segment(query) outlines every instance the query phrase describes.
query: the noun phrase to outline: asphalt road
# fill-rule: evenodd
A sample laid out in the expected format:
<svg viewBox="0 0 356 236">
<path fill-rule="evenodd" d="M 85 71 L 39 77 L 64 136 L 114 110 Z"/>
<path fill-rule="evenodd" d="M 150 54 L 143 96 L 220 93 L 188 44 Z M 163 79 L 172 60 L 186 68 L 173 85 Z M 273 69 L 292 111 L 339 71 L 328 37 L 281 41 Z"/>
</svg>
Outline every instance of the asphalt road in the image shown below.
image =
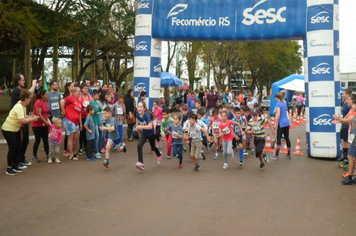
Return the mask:
<svg viewBox="0 0 356 236">
<path fill-rule="evenodd" d="M 193 162 L 184 154 L 183 169 L 178 169 L 178 159 L 165 159 L 158 165 L 155 155 L 151 155 L 148 142 L 144 147 L 145 171 L 134 168 L 137 161 L 137 140 L 132 143 L 127 143 L 128 153 L 113 153 L 110 162 L 110 169 L 103 168 L 102 161 L 88 162 L 81 155 L 79 161 L 70 161 L 63 156 L 60 164 L 46 164 L 44 151 L 39 153 L 40 163 L 35 163 L 22 173 L 15 176 L 5 176 L 7 145 L 0 145 L 0 165 L 3 171 L 0 175 L 0 235 L 121 235 L 293 235 L 344 235 L 355 235 L 355 214 L 356 186 L 342 186 L 340 177 L 345 171 L 337 167 L 334 161 L 314 159 L 305 156 L 293 156 L 292 160 L 282 158 L 278 161 L 270 161 L 263 172 L 258 170 L 259 163 L 252 154 L 245 158 L 243 167 L 238 167 L 238 157 L 231 161 L 229 170 L 223 170 L 223 157 L 213 161 L 213 151 L 208 152 L 206 161 L 200 161 L 202 171 L 193 173 Z M 301 134 L 302 152 L 306 154 L 304 128 L 301 126 L 292 130 L 292 148 L 294 152 L 297 135 Z M 33 141 L 31 141 L 26 155 L 31 156 Z M 166 153 L 166 142 L 162 151 Z"/>
</svg>

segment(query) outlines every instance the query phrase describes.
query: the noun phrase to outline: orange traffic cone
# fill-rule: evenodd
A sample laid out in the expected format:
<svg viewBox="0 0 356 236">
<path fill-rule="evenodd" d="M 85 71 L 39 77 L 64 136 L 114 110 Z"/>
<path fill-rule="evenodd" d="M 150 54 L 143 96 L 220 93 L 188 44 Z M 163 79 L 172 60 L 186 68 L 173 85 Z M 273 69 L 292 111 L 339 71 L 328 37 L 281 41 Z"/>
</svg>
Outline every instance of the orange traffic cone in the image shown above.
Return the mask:
<svg viewBox="0 0 356 236">
<path fill-rule="evenodd" d="M 297 124 L 299 127 L 300 123 L 300 116 L 298 114 L 297 119 Z"/>
<path fill-rule="evenodd" d="M 297 118 L 297 117 L 296 113 L 294 113 L 292 126 L 294 127 L 298 127 Z"/>
<path fill-rule="evenodd" d="M 289 121 L 290 121 L 289 131 L 292 131 L 292 123 L 293 121 L 291 117 Z"/>
<path fill-rule="evenodd" d="M 302 151 L 301 153 L 301 148 L 300 137 L 298 134 L 298 137 L 295 150 L 293 154 L 298 155 L 303 155 Z"/>
<path fill-rule="evenodd" d="M 280 151 L 280 153 L 287 154 L 288 152 L 288 148 L 287 147 L 286 140 L 282 151 Z"/>
<path fill-rule="evenodd" d="M 276 117 L 272 116 L 272 123 L 271 121 L 272 127 L 271 127 L 272 129 L 275 125 L 275 118 Z"/>
<path fill-rule="evenodd" d="M 275 152 L 275 147 L 273 150 L 271 147 L 271 141 L 270 134 L 268 133 L 265 147 L 264 151 L 267 152 Z"/>
<path fill-rule="evenodd" d="M 264 126 L 265 129 L 269 128 L 269 126 L 267 122 Z M 268 113 L 266 112 L 264 116 L 266 120 L 267 118 L 268 120 Z"/>
</svg>

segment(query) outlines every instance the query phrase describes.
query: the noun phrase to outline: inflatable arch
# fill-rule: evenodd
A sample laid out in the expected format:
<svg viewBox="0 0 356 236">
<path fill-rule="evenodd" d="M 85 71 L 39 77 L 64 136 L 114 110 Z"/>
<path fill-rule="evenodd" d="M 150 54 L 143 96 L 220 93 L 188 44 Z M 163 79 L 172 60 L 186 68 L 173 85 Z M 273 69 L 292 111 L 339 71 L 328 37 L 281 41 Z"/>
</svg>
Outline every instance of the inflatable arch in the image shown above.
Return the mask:
<svg viewBox="0 0 356 236">
<path fill-rule="evenodd" d="M 300 0 L 296 1 L 284 0 L 199 0 L 138 0 L 136 9 L 134 75 L 134 88 L 136 97 L 143 86 L 147 92 L 147 102 L 151 108 L 155 99 L 160 97 L 161 49 L 161 40 L 184 41 L 210 41 L 267 40 L 283 40 L 304 39 L 304 78 L 306 98 L 306 134 L 308 155 L 313 157 L 328 158 L 341 157 L 340 126 L 331 124 L 333 114 L 340 114 L 341 99 L 340 86 L 339 45 L 339 0 Z"/>
</svg>

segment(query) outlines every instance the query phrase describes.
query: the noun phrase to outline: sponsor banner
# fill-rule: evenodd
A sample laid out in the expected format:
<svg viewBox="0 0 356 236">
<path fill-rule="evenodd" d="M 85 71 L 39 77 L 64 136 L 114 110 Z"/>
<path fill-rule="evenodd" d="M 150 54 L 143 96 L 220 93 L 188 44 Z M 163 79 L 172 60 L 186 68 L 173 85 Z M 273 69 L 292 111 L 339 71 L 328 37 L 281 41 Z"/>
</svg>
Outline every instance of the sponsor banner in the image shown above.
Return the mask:
<svg viewBox="0 0 356 236">
<path fill-rule="evenodd" d="M 341 125 L 339 124 L 335 125 L 331 123 L 334 120 L 333 115 L 335 114 L 339 114 L 340 110 L 340 106 L 336 107 L 309 107 L 309 116 L 310 128 L 310 132 L 325 132 L 334 133 L 338 131 L 336 130 L 340 130 Z"/>
<path fill-rule="evenodd" d="M 305 115 L 306 119 L 305 124 L 305 130 L 306 132 L 310 132 L 310 124 L 309 120 L 310 121 L 309 117 L 310 113 L 309 111 L 309 107 L 305 107 Z"/>
<path fill-rule="evenodd" d="M 341 106 L 342 96 L 341 85 L 340 81 L 335 81 L 335 105 L 337 106 Z"/>
<path fill-rule="evenodd" d="M 135 57 L 134 60 L 134 77 L 150 77 L 150 57 Z"/>
<path fill-rule="evenodd" d="M 150 77 L 156 77 L 160 78 L 161 72 L 162 71 L 161 58 L 159 57 L 151 57 L 151 64 L 150 73 Z"/>
<path fill-rule="evenodd" d="M 340 75 L 341 71 L 340 70 L 340 57 L 338 56 L 334 56 L 334 80 L 336 81 L 340 81 Z"/>
<path fill-rule="evenodd" d="M 247 1 L 225 0 L 208 1 L 184 0 L 155 0 L 153 14 L 154 16 L 152 24 L 152 37 L 167 40 L 222 40 L 268 39 L 281 38 L 301 38 L 305 35 L 306 29 L 306 1 L 274 0 L 251 0 Z"/>
<path fill-rule="evenodd" d="M 334 54 L 334 45 L 333 47 L 334 42 L 333 37 L 334 35 L 332 30 L 321 30 L 319 31 L 315 31 L 307 32 L 307 37 L 308 43 L 307 41 L 308 53 L 308 57 L 321 56 L 333 56 Z"/>
<path fill-rule="evenodd" d="M 320 5 L 308 7 L 307 12 L 307 31 L 324 30 L 333 30 L 334 24 L 333 4 L 326 4 L 322 6 L 324 7 L 320 7 Z"/>
<path fill-rule="evenodd" d="M 335 107 L 336 103 L 335 103 L 337 95 L 337 92 L 335 95 L 335 82 L 333 81 L 326 81 L 321 82 L 309 82 L 307 94 L 308 94 L 308 104 L 306 104 L 306 106 L 311 107 Z"/>
<path fill-rule="evenodd" d="M 138 97 L 139 94 L 141 90 L 142 87 L 145 92 L 146 90 L 147 96 L 148 98 L 149 96 L 149 92 L 150 78 L 146 77 L 135 77 L 134 80 L 134 97 Z"/>
<path fill-rule="evenodd" d="M 137 15 L 144 14 L 152 14 L 153 0 L 138 0 L 137 2 L 136 9 L 136 13 Z"/>
<path fill-rule="evenodd" d="M 316 133 L 310 132 L 312 133 L 307 133 L 308 147 L 309 147 L 308 151 L 308 155 L 310 156 L 317 157 L 330 158 L 334 158 L 341 155 L 340 148 L 339 148 L 341 140 L 340 139 L 340 133 L 333 133 L 331 136 L 331 133 Z"/>
<path fill-rule="evenodd" d="M 162 41 L 157 39 L 153 39 L 152 37 L 151 50 L 151 56 L 154 57 L 161 57 L 162 53 Z"/>
<path fill-rule="evenodd" d="M 339 7 L 338 3 L 336 4 L 335 4 L 333 9 L 334 13 L 334 24 L 333 29 L 339 31 Z"/>
<path fill-rule="evenodd" d="M 304 81 L 305 83 L 309 82 L 309 79 L 308 68 L 309 70 L 308 63 L 309 65 L 308 61 L 309 59 L 308 58 L 304 58 L 304 63 L 303 68 L 304 66 L 303 70 L 304 68 Z"/>
<path fill-rule="evenodd" d="M 310 7 L 308 6 L 313 6 L 317 5 L 320 6 L 320 4 L 333 4 L 334 2 L 334 0 L 322 0 L 324 1 L 316 0 L 307 0 L 307 6 Z"/>
<path fill-rule="evenodd" d="M 322 56 L 318 57 L 309 57 L 308 60 L 308 80 L 309 82 L 320 81 L 334 81 L 334 69 L 333 71 L 334 65 L 334 57 L 332 56 Z"/>
<path fill-rule="evenodd" d="M 151 37 L 149 36 L 137 36 L 135 39 L 135 56 L 146 56 L 146 57 L 150 56 L 151 52 Z"/>
<path fill-rule="evenodd" d="M 149 86 L 150 94 L 150 98 L 159 97 L 160 97 L 160 90 L 161 86 L 160 85 L 161 79 L 159 78 L 150 78 L 150 88 Z"/>
<path fill-rule="evenodd" d="M 307 58 L 308 56 L 308 49 L 307 45 L 308 41 L 307 43 L 307 37 L 304 37 L 303 40 L 303 44 L 304 58 Z"/>
<path fill-rule="evenodd" d="M 340 54 L 340 45 L 339 36 L 339 32 L 340 31 L 336 30 L 334 32 L 334 54 L 335 56 L 339 56 Z"/>
<path fill-rule="evenodd" d="M 151 35 L 152 33 L 152 26 L 151 28 L 152 22 L 152 15 L 136 15 L 136 16 L 135 35 L 138 36 L 145 35 L 143 36 Z"/>
</svg>

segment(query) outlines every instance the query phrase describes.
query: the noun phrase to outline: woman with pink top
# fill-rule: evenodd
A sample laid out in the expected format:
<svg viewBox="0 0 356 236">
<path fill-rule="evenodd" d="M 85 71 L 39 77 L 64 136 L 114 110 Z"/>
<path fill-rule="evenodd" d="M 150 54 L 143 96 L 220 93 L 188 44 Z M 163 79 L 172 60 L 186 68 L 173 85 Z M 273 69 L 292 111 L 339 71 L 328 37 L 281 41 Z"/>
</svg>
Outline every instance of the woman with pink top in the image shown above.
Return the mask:
<svg viewBox="0 0 356 236">
<path fill-rule="evenodd" d="M 160 133 L 162 120 L 163 118 L 162 109 L 159 105 L 159 100 L 155 100 L 154 102 L 154 106 L 153 113 L 156 119 L 156 139 L 158 143 L 158 145 L 161 149 L 162 146 L 160 138 L 161 136 L 161 131 Z"/>
<path fill-rule="evenodd" d="M 79 98 L 80 99 L 78 99 L 82 106 L 81 113 L 82 124 L 84 124 L 87 116 L 87 107 L 89 104 L 91 100 L 91 97 L 88 92 L 89 92 L 89 88 L 88 87 L 84 82 L 81 86 L 81 94 Z M 79 143 L 80 147 L 79 151 L 79 155 L 83 154 L 86 149 L 86 130 L 84 129 L 83 128 L 81 132 L 80 130 Z M 84 147 L 84 151 L 83 149 Z"/>
<path fill-rule="evenodd" d="M 48 140 L 48 128 L 49 124 L 48 117 L 49 109 L 47 101 L 48 99 L 48 94 L 46 90 L 42 89 L 37 93 L 37 98 L 38 98 L 34 105 L 33 114 L 35 116 L 39 116 L 39 119 L 31 124 L 35 138 L 35 141 L 33 147 L 33 154 L 32 161 L 34 162 L 38 162 L 42 161 L 37 157 L 37 152 L 41 139 L 43 140 L 44 148 L 47 158 L 48 156 L 49 151 Z"/>
</svg>

